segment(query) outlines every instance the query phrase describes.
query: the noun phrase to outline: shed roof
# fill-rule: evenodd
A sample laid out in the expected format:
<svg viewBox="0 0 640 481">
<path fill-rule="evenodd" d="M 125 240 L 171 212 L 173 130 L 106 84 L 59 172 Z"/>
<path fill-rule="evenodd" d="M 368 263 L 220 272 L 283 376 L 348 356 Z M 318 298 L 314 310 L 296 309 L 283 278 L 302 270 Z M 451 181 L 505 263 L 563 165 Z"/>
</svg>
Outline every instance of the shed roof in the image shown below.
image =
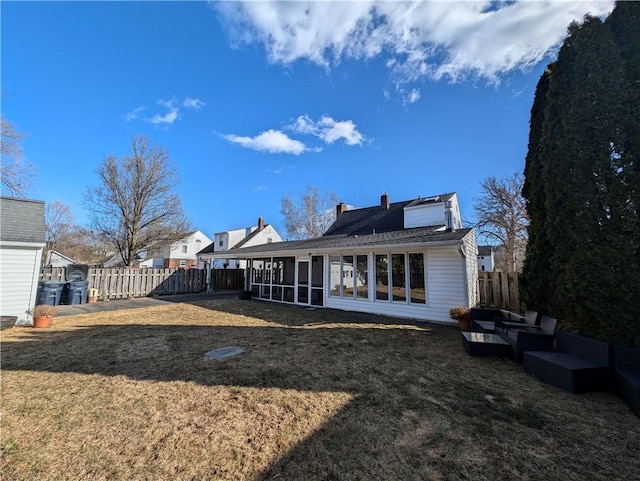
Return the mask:
<svg viewBox="0 0 640 481">
<path fill-rule="evenodd" d="M 45 203 L 42 201 L 8 197 L 1 196 L 0 199 L 0 221 L 1 225 L 0 234 L 0 240 L 5 241 L 18 242 L 45 243 Z"/>
</svg>

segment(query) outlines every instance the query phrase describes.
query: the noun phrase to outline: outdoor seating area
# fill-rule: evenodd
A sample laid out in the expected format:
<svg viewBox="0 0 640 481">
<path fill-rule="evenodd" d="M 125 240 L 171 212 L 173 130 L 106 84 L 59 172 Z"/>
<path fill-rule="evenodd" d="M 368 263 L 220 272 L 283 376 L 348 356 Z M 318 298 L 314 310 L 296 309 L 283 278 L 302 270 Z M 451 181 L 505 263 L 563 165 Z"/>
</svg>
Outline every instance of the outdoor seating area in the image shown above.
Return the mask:
<svg viewBox="0 0 640 481">
<path fill-rule="evenodd" d="M 558 323 L 556 319 L 545 315 L 539 316 L 535 310 L 527 310 L 524 316 L 502 309 L 471 308 L 472 331 L 494 334 L 511 346 L 513 357 L 521 362 L 524 351 L 533 350 L 552 350 Z"/>
<path fill-rule="evenodd" d="M 640 350 L 617 345 L 573 333 L 558 330 L 558 319 L 545 315 L 540 315 L 536 310 L 527 310 L 523 316 L 504 309 L 482 308 L 471 308 L 472 332 L 462 332 L 462 344 L 470 356 L 509 358 L 522 363 L 523 371 L 542 381 L 576 394 L 585 392 L 613 390 L 630 408 L 640 418 Z"/>
</svg>

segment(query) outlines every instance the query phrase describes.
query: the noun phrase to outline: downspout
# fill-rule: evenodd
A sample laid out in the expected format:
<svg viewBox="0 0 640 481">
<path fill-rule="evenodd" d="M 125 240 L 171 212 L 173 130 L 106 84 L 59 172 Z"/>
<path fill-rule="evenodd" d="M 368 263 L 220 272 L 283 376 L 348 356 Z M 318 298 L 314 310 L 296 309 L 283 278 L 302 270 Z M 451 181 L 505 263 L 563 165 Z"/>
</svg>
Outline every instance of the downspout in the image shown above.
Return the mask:
<svg viewBox="0 0 640 481">
<path fill-rule="evenodd" d="M 463 260 L 463 273 L 464 279 L 466 305 L 470 305 L 469 298 L 469 294 L 468 275 L 466 263 L 466 255 L 463 248 L 464 244 L 457 245 L 458 251 L 461 256 Z M 467 307 L 473 307 L 472 305 Z"/>
</svg>

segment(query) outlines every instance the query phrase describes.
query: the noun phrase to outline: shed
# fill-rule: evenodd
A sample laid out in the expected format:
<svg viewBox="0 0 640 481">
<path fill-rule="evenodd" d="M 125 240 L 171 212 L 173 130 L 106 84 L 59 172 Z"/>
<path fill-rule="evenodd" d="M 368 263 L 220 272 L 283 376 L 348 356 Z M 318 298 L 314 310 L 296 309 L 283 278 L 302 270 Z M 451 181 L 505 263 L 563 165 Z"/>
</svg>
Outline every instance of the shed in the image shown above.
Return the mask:
<svg viewBox="0 0 640 481">
<path fill-rule="evenodd" d="M 18 316 L 18 324 L 31 323 L 32 317 L 26 312 L 35 305 L 39 275 L 45 241 L 45 205 L 42 201 L 4 197 L 0 197 L 0 315 Z"/>
</svg>

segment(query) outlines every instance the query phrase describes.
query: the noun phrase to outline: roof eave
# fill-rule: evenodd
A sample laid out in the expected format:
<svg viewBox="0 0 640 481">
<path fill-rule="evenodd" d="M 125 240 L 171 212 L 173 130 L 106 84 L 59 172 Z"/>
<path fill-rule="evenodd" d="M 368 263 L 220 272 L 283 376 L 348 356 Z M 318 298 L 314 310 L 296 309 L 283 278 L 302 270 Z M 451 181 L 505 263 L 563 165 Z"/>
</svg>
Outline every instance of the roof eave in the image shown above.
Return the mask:
<svg viewBox="0 0 640 481">
<path fill-rule="evenodd" d="M 336 252 L 345 252 L 366 251 L 385 249 L 410 248 L 444 246 L 455 246 L 464 244 L 461 238 L 460 240 L 452 240 L 425 242 L 397 243 L 381 244 L 357 246 L 351 246 L 316 248 L 303 248 L 283 250 L 275 250 L 255 252 L 247 252 L 243 253 L 241 248 L 234 252 L 232 250 L 221 252 L 217 254 L 208 254 L 206 258 L 217 259 L 242 259 L 269 256 L 296 255 L 307 252 L 311 255 Z"/>
</svg>

